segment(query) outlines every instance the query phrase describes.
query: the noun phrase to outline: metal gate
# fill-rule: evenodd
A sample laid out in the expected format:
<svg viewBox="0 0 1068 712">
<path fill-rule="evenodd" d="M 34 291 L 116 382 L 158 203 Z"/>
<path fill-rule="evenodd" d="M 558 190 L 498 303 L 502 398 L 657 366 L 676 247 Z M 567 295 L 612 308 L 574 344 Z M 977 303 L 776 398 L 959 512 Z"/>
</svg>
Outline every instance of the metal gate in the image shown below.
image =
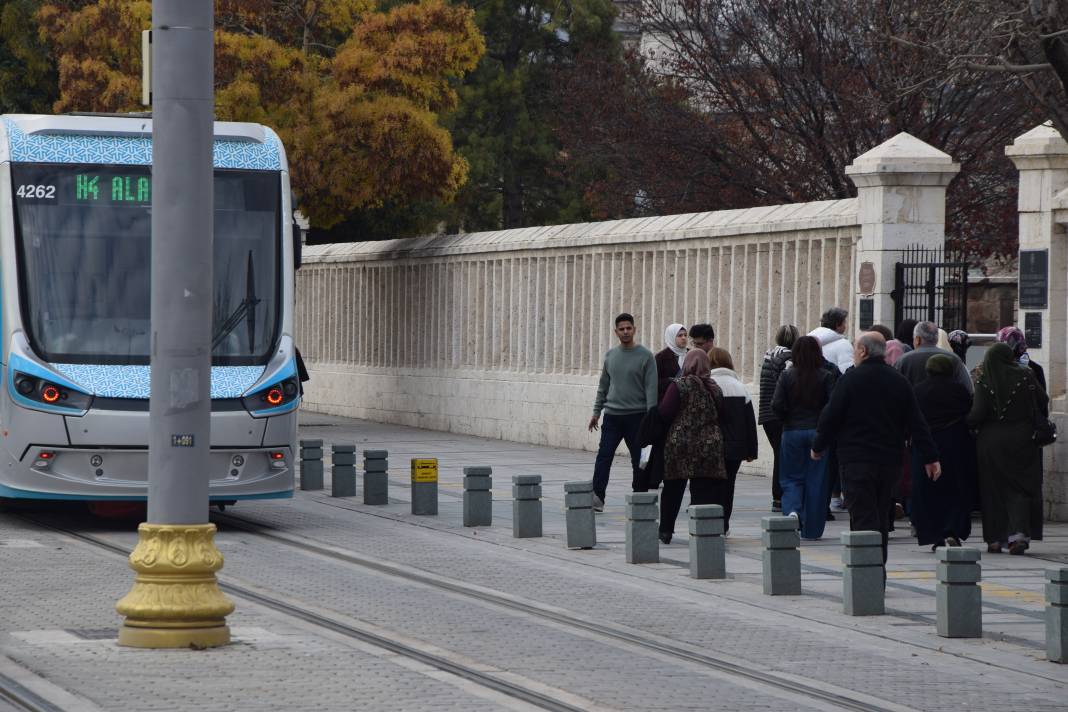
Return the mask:
<svg viewBox="0 0 1068 712">
<path fill-rule="evenodd" d="M 928 248 L 913 246 L 901 251 L 901 260 L 895 264 L 895 288 L 891 294 L 895 305 L 895 327 L 906 319 L 933 322 L 948 332 L 957 329 L 967 330 L 968 274 L 968 264 L 958 253 L 945 251 L 941 248 Z"/>
</svg>

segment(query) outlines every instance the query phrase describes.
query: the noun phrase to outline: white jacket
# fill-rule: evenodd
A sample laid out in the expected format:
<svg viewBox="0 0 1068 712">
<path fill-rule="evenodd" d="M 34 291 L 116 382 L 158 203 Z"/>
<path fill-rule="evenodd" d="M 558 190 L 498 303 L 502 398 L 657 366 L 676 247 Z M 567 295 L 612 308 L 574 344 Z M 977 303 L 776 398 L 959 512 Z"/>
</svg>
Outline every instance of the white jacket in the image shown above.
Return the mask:
<svg viewBox="0 0 1068 712">
<path fill-rule="evenodd" d="M 853 357 L 853 348 L 849 341 L 841 334 L 831 329 L 820 326 L 808 334 L 817 339 L 821 345 L 824 359 L 836 365 L 842 374 L 854 364 Z"/>
</svg>

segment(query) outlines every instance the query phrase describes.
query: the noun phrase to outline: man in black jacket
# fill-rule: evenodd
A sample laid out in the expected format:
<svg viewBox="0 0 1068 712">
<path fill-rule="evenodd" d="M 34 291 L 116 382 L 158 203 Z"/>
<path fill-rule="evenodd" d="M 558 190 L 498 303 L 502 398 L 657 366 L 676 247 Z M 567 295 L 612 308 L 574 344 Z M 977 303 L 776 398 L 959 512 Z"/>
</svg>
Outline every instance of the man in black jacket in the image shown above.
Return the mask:
<svg viewBox="0 0 1068 712">
<path fill-rule="evenodd" d="M 928 477 L 935 481 L 940 475 L 938 453 L 926 422 L 917 404 L 912 387 L 906 378 L 885 362 L 885 339 L 876 332 L 864 332 L 854 345 L 854 361 L 856 366 L 842 375 L 819 419 L 811 456 L 819 460 L 829 445 L 835 443 L 852 531 L 878 531 L 882 534 L 884 566 L 887 558 L 891 487 L 900 477 L 906 440 L 911 437 L 913 447 L 922 457 Z"/>
</svg>

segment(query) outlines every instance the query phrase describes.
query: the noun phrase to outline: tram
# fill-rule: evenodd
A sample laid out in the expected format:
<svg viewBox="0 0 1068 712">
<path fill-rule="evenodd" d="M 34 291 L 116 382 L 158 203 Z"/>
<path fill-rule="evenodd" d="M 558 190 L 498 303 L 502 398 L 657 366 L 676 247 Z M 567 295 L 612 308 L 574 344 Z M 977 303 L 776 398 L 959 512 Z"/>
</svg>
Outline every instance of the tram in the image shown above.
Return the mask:
<svg viewBox="0 0 1068 712">
<path fill-rule="evenodd" d="M 134 116 L 4 115 L 0 117 L 0 331 L 3 386 L 0 399 L 0 499 L 144 500 L 147 495 L 150 371 L 150 297 L 151 119 Z M 299 266 L 300 239 L 295 236 L 285 150 L 274 131 L 258 124 L 217 122 L 214 128 L 214 270 L 211 399 L 210 497 L 214 503 L 292 496 L 297 412 L 301 396 L 293 337 L 294 270 Z"/>
</svg>

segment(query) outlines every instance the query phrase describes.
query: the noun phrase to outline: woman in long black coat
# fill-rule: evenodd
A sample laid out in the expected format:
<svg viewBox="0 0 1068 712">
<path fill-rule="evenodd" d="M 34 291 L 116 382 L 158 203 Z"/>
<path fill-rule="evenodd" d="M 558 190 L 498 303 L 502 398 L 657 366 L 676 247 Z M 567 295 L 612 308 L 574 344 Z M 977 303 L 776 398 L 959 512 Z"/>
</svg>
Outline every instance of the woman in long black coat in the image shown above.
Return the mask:
<svg viewBox="0 0 1068 712">
<path fill-rule="evenodd" d="M 972 406 L 972 396 L 964 385 L 953 379 L 954 367 L 952 356 L 935 354 L 926 363 L 928 378 L 916 386 L 915 392 L 918 404 L 929 426 L 939 453 L 942 473 L 937 480 L 930 480 L 917 453 L 913 454 L 911 472 L 911 518 L 920 546 L 931 545 L 932 551 L 941 546 L 958 546 L 971 534 L 970 512 L 973 499 L 971 469 L 974 465 L 974 442 L 967 428 L 967 418 Z"/>
<path fill-rule="evenodd" d="M 1042 459 L 1040 449 L 1033 439 L 1036 412 L 1046 412 L 1049 400 L 1029 368 L 1018 364 L 1010 347 L 1003 343 L 994 343 L 986 353 L 981 374 L 977 379 L 973 406 L 968 418 L 969 426 L 978 428 L 977 447 L 983 515 L 983 534 L 990 553 L 1000 552 L 1007 541 L 1010 554 L 1024 554 L 1035 532 L 1032 511 L 1042 503 Z"/>
</svg>

